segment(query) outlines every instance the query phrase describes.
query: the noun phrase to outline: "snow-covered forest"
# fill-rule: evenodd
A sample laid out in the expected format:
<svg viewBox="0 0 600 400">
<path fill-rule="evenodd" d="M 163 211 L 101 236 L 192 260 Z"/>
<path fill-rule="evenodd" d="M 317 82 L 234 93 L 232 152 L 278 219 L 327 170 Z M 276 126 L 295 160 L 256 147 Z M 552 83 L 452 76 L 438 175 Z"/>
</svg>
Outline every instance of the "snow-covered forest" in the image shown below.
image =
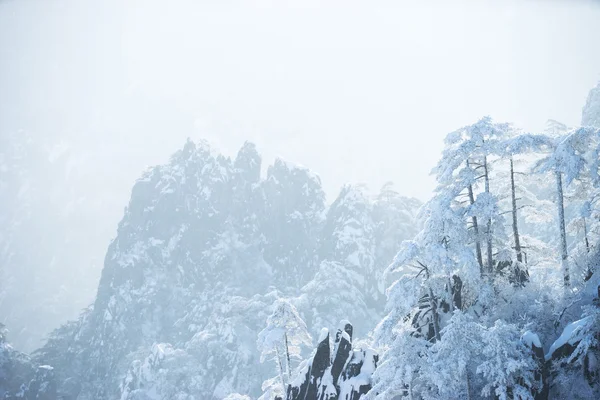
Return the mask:
<svg viewBox="0 0 600 400">
<path fill-rule="evenodd" d="M 0 153 L 0 400 L 535 400 L 600 398 L 600 85 L 594 35 L 600 31 L 592 22 L 600 7 L 530 4 L 526 6 L 471 3 L 378 7 L 357 3 L 344 10 L 336 5 L 309 6 L 194 4 L 177 0 L 171 9 L 157 0 L 144 5 L 60 0 L 22 2 L 0 1 Z"/>
</svg>

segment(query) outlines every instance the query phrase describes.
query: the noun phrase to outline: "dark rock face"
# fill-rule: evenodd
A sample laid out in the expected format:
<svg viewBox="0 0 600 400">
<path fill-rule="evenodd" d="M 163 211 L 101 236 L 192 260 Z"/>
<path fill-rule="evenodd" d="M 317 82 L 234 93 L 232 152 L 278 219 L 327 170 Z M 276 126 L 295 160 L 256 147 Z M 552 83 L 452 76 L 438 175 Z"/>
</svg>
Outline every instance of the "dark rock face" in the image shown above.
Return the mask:
<svg viewBox="0 0 600 400">
<path fill-rule="evenodd" d="M 351 336 L 352 329 L 352 325 L 348 324 L 345 324 L 345 331 L 347 335 L 343 335 L 341 330 L 337 330 L 335 342 L 336 342 L 335 349 L 335 354 L 331 368 L 331 372 L 334 386 L 337 386 L 339 378 L 343 370 L 350 355 L 352 349 Z"/>
<path fill-rule="evenodd" d="M 357 400 L 371 389 L 371 377 L 376 367 L 378 360 L 378 355 L 372 350 L 362 350 L 358 349 L 352 350 L 352 324 L 344 323 L 344 330 L 338 330 L 333 344 L 334 350 L 331 356 L 329 334 L 322 335 L 315 354 L 302 378 L 294 380 L 299 383 L 288 385 L 287 400 Z"/>
<path fill-rule="evenodd" d="M 322 400 L 325 400 L 325 389 L 327 389 L 327 382 L 323 380 L 330 364 L 330 353 L 329 334 L 327 334 L 325 338 L 318 344 L 316 353 L 311 364 L 310 371 L 310 377 L 306 393 L 306 398 Z"/>
<path fill-rule="evenodd" d="M 594 297 L 581 307 L 581 317 L 567 324 L 560 335 L 551 346 L 545 357 L 549 384 L 549 398 L 600 398 L 600 381 L 598 377 L 600 373 L 600 365 L 597 361 L 600 357 L 600 303 L 598 297 Z M 595 273 L 595 279 L 588 281 L 588 287 L 583 290 L 595 296 L 598 285 L 598 278 Z"/>
</svg>

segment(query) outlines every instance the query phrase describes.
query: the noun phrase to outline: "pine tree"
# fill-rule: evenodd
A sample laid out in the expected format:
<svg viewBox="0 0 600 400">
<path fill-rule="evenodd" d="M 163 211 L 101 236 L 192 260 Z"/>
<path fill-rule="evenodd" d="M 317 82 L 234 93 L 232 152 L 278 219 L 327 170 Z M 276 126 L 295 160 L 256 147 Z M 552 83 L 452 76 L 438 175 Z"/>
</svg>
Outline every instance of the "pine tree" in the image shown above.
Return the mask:
<svg viewBox="0 0 600 400">
<path fill-rule="evenodd" d="M 261 362 L 263 362 L 267 356 L 273 356 L 277 367 L 281 383 L 282 393 L 286 392 L 288 382 L 289 384 L 292 369 L 291 362 L 292 357 L 298 357 L 300 354 L 300 346 L 311 346 L 312 340 L 309 334 L 305 323 L 294 306 L 287 299 L 278 299 L 273 306 L 273 312 L 267 319 L 267 325 L 258 335 L 258 347 L 261 352 Z"/>
<path fill-rule="evenodd" d="M 560 238 L 561 262 L 563 274 L 563 283 L 566 289 L 571 285 L 568 257 L 567 238 L 565 217 L 564 194 L 564 187 L 563 183 L 568 186 L 573 180 L 578 179 L 586 167 L 586 154 L 597 134 L 593 128 L 579 128 L 570 131 L 563 135 L 551 141 L 551 153 L 537 163 L 536 170 L 541 173 L 550 172 L 554 175 L 556 182 L 556 192 L 558 221 Z M 549 142 L 550 138 L 544 139 Z"/>
<path fill-rule="evenodd" d="M 438 190 L 447 190 L 451 197 L 468 196 L 476 253 L 482 274 L 492 275 L 494 268 L 494 254 L 493 250 L 494 232 L 499 235 L 502 226 L 497 209 L 497 199 L 491 192 L 490 184 L 491 176 L 491 158 L 499 154 L 502 141 L 512 129 L 509 124 L 501 124 L 493 122 L 490 117 L 485 117 L 474 124 L 466 126 L 447 135 L 445 142 L 446 146 L 441 159 L 434 170 L 439 184 Z M 483 179 L 483 191 L 475 199 L 474 192 L 475 186 Z M 485 236 L 481 238 L 479 220 L 485 220 Z M 486 252 L 486 262 L 483 261 L 481 241 L 485 238 Z"/>
</svg>

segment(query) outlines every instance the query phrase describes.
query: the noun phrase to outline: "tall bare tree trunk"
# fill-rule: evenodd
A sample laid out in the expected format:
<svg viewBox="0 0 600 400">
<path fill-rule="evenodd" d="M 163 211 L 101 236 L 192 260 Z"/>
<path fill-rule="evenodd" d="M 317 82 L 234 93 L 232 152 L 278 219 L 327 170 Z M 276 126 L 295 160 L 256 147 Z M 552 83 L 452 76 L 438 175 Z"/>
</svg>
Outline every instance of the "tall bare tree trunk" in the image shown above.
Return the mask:
<svg viewBox="0 0 600 400">
<path fill-rule="evenodd" d="M 590 247 L 588 238 L 587 223 L 586 219 L 584 216 L 583 218 L 584 232 L 584 236 L 586 248 L 586 252 L 589 253 L 590 251 Z"/>
<path fill-rule="evenodd" d="M 483 263 L 481 246 L 480 242 L 478 222 L 476 216 L 472 216 L 472 222 L 475 235 L 475 239 L 476 253 L 477 259 L 480 266 L 480 271 L 483 276 Z M 474 199 L 474 195 L 472 185 L 468 185 L 468 193 L 470 204 L 473 205 L 475 200 Z M 467 159 L 467 167 L 469 167 L 469 162 Z"/>
<path fill-rule="evenodd" d="M 487 267 L 489 275 L 491 276 L 493 275 L 492 240 L 491 228 L 492 222 L 491 218 L 488 218 L 487 225 L 487 235 L 486 239 L 487 245 Z M 487 162 L 487 157 L 484 156 L 483 161 L 484 172 L 485 186 L 485 192 L 490 194 L 489 178 Z"/>
<path fill-rule="evenodd" d="M 452 278 L 449 274 L 448 279 L 448 291 L 450 298 L 450 302 L 449 300 L 450 306 L 450 310 L 451 314 L 455 309 L 455 305 L 453 293 L 453 285 Z"/>
<path fill-rule="evenodd" d="M 467 400 L 470 400 L 472 397 L 471 390 L 471 386 L 470 382 L 469 373 L 470 372 L 466 371 L 466 378 L 467 396 Z"/>
<path fill-rule="evenodd" d="M 520 242 L 520 238 L 518 229 L 517 206 L 516 194 L 514 176 L 513 159 L 511 156 L 510 161 L 510 170 L 511 186 L 512 208 L 512 216 L 513 234 L 514 238 L 516 255 L 518 262 L 522 263 L 523 259 Z"/>
<path fill-rule="evenodd" d="M 584 236 L 586 248 L 586 271 L 584 279 L 586 282 L 592 277 L 593 273 L 592 269 L 590 267 L 590 262 L 589 258 L 590 248 L 588 237 L 587 224 L 586 218 L 584 216 L 583 218 Z"/>
<path fill-rule="evenodd" d="M 441 338 L 439 324 L 439 318 L 437 308 L 437 304 L 433 295 L 433 292 L 430 286 L 429 289 L 429 301 L 432 314 L 434 333 L 437 342 L 441 340 Z"/>
<path fill-rule="evenodd" d="M 283 394 L 284 398 L 287 397 L 286 394 L 286 385 L 284 377 L 283 364 L 282 366 L 281 358 L 278 347 L 276 346 L 275 346 L 277 362 L 278 364 L 279 373 L 282 386 Z"/>
<path fill-rule="evenodd" d="M 564 204 L 562 180 L 562 175 L 560 171 L 555 171 L 557 190 L 557 196 L 558 214 L 560 235 L 561 253 L 561 263 L 563 274 L 563 283 L 565 288 L 570 287 L 570 279 L 568 259 L 568 255 L 565 224 L 564 209 Z"/>
<path fill-rule="evenodd" d="M 291 377 L 291 367 L 290 356 L 288 340 L 287 333 L 285 333 L 284 336 L 285 345 L 286 359 L 286 369 L 288 383 L 290 381 Z"/>
</svg>

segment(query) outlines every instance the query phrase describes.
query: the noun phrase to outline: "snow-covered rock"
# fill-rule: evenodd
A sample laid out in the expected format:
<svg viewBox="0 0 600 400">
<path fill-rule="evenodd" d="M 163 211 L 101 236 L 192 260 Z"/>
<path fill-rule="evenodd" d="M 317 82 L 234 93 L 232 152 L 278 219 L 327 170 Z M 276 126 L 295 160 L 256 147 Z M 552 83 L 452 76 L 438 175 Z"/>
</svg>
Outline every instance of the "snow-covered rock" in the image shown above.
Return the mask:
<svg viewBox="0 0 600 400">
<path fill-rule="evenodd" d="M 323 330 L 324 335 L 321 336 L 314 356 L 297 372 L 297 376 L 288 387 L 287 394 L 287 400 L 313 399 L 324 400 L 357 400 L 371 389 L 371 378 L 377 366 L 378 356 L 373 349 L 352 349 L 351 335 L 353 328 L 350 323 L 344 320 L 342 328 L 338 330 L 333 344 L 334 350 L 332 355 L 330 337 L 327 330 Z"/>
</svg>

